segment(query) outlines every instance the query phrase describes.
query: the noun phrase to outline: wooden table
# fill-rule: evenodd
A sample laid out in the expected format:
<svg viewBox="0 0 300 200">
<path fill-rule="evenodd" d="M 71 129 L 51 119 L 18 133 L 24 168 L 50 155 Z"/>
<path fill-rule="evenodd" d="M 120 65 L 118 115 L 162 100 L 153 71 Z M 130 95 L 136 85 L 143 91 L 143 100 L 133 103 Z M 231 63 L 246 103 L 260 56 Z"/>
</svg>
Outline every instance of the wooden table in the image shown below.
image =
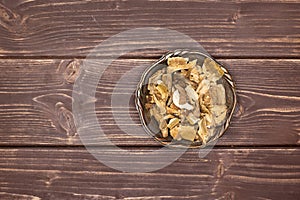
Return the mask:
<svg viewBox="0 0 300 200">
<path fill-rule="evenodd" d="M 0 5 L 0 143 L 0 199 L 244 199 L 300 199 L 300 14 L 300 1 L 260 1 L 254 0 L 213 2 L 181 1 L 103 1 L 55 0 L 47 2 L 34 0 L 21 0 L 15 1 L 1 0 Z M 76 130 L 72 110 L 72 89 L 83 61 L 91 50 L 105 39 L 122 31 L 141 27 L 163 27 L 179 31 L 200 42 L 207 51 L 220 62 L 225 63 L 235 79 L 239 104 L 229 129 L 205 158 L 199 158 L 197 149 L 189 150 L 179 159 L 167 167 L 150 173 L 123 173 L 107 167 L 93 157 L 82 144 Z M 142 153 L 162 148 L 157 142 L 147 137 L 137 138 L 125 134 L 114 124 L 109 98 L 118 79 L 127 71 L 143 63 L 153 62 L 165 52 L 157 50 L 136 51 L 115 61 L 107 71 L 110 78 L 103 78 L 97 89 L 97 97 L 105 100 L 96 102 L 96 113 L 109 139 L 122 148 Z M 137 84 L 140 74 L 134 72 L 123 91 Z M 128 108 L 133 119 L 138 122 L 138 116 L 132 102 Z M 106 148 L 100 144 L 91 144 Z"/>
</svg>

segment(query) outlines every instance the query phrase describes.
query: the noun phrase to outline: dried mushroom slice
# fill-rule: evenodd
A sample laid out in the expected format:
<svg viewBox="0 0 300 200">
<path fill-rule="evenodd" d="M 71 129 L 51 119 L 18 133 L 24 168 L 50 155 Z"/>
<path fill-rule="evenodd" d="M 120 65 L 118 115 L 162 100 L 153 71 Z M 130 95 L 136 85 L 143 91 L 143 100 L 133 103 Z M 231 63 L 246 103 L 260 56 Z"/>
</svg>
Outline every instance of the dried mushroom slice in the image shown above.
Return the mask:
<svg viewBox="0 0 300 200">
<path fill-rule="evenodd" d="M 162 81 L 167 87 L 168 91 L 171 91 L 172 89 L 172 75 L 170 74 L 163 74 L 162 77 Z"/>
<path fill-rule="evenodd" d="M 189 113 L 187 117 L 186 118 L 188 122 L 192 125 L 195 125 L 200 119 L 200 118 L 195 116 L 193 113 Z"/>
<path fill-rule="evenodd" d="M 195 131 L 194 127 L 190 126 L 179 126 L 178 128 L 178 132 L 181 137 L 186 140 L 190 141 L 194 141 L 196 134 L 196 129 Z"/>
<path fill-rule="evenodd" d="M 225 105 L 226 103 L 226 98 L 225 89 L 223 85 L 221 84 L 214 85 L 216 84 L 212 85 L 211 86 L 209 90 L 209 96 L 211 97 L 211 101 L 212 105 Z"/>
<path fill-rule="evenodd" d="M 167 63 L 169 67 L 176 67 L 180 65 L 186 65 L 188 60 L 187 58 L 179 57 L 170 57 L 169 59 L 168 57 Z"/>
<path fill-rule="evenodd" d="M 157 85 L 156 88 L 158 92 L 156 95 L 159 96 L 162 101 L 166 102 L 166 99 L 167 101 L 169 95 L 168 94 L 168 90 L 167 86 L 162 83 L 161 83 Z"/>
<path fill-rule="evenodd" d="M 185 91 L 186 91 L 186 95 L 191 98 L 191 99 L 193 102 L 197 102 L 199 98 L 199 96 L 196 91 L 195 91 L 191 85 L 187 85 L 189 86 L 186 86 Z"/>
<path fill-rule="evenodd" d="M 205 79 L 201 81 L 196 90 L 197 93 L 202 94 L 206 94 L 208 92 L 210 84 L 210 81 Z"/>
<path fill-rule="evenodd" d="M 224 75 L 224 71 L 221 68 L 218 63 L 217 63 L 211 59 L 210 58 L 206 58 L 204 61 L 203 66 L 203 70 L 204 74 L 210 78 L 210 80 L 214 80 L 214 81 L 219 79 Z"/>
<path fill-rule="evenodd" d="M 212 110 L 212 115 L 213 113 L 215 123 L 218 125 L 220 124 L 225 120 L 227 112 L 227 106 L 225 105 L 216 105 L 214 106 L 213 106 L 211 110 Z"/>
<path fill-rule="evenodd" d="M 192 68 L 189 75 L 189 80 L 190 80 L 198 84 L 199 84 L 199 83 L 201 80 L 200 73 L 198 69 L 196 68 Z"/>
<path fill-rule="evenodd" d="M 208 129 L 206 123 L 206 121 L 203 117 L 198 123 L 199 127 L 198 132 L 197 132 L 201 139 L 204 144 L 207 142 L 208 136 Z"/>
<path fill-rule="evenodd" d="M 170 130 L 170 135 L 171 135 L 173 139 L 177 140 L 181 140 L 181 136 L 179 134 L 178 127 L 175 127 Z"/>
<path fill-rule="evenodd" d="M 161 79 L 162 73 L 162 72 L 163 71 L 159 70 L 153 74 L 149 79 L 148 81 L 148 85 L 155 84 L 157 84 L 157 81 Z"/>
<path fill-rule="evenodd" d="M 178 108 L 183 109 L 192 110 L 193 108 L 193 106 L 188 103 L 184 103 L 183 100 L 182 101 L 183 97 L 182 98 L 183 94 L 182 92 L 180 96 L 180 94 L 178 90 L 176 90 L 173 94 L 173 102 Z M 183 103 L 184 104 L 181 104 L 179 103 Z"/>
<path fill-rule="evenodd" d="M 180 122 L 178 118 L 172 118 L 169 122 L 167 126 L 169 129 L 172 129 L 180 123 L 178 122 Z"/>
<path fill-rule="evenodd" d="M 158 108 L 159 108 L 159 112 L 162 114 L 165 114 L 166 113 L 165 102 L 161 100 L 158 100 L 154 94 L 153 98 L 154 96 L 154 101 Z"/>
</svg>

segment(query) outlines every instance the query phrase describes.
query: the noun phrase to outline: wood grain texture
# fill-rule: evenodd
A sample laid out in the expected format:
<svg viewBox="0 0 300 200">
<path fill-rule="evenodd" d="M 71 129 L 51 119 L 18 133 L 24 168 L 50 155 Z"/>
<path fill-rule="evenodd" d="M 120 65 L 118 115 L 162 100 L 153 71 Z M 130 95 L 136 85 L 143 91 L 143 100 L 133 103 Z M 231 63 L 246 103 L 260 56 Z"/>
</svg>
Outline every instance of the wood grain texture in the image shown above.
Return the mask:
<svg viewBox="0 0 300 200">
<path fill-rule="evenodd" d="M 247 0 L 221 1 L 223 2 L 184 0 L 171 1 L 107 0 L 51 0 L 47 1 L 33 0 L 0 0 L 0 188 L 0 200 L 19 199 L 23 200 L 54 199 L 116 199 L 137 200 L 160 199 L 202 199 L 213 200 L 258 199 L 262 200 L 273 199 L 295 200 L 300 197 L 300 59 L 300 2 L 295 0 L 287 1 L 273 0 L 269 1 Z M 80 73 L 83 60 L 93 48 L 108 38 L 123 31 L 142 27 L 164 27 L 184 33 L 202 44 L 209 53 L 227 66 L 235 81 L 237 89 L 238 103 L 230 128 L 206 157 L 199 159 L 199 149 L 189 150 L 176 161 L 167 167 L 150 173 L 123 173 L 110 168 L 99 162 L 83 147 L 77 131 L 72 104 L 72 88 Z M 145 48 L 158 43 L 159 48 L 138 50 L 129 53 L 115 61 L 105 70 L 97 86 L 95 102 L 95 111 L 100 125 L 107 137 L 115 144 L 134 153 L 138 160 L 148 152 L 159 149 L 159 144 L 145 134 L 138 138 L 125 133 L 122 128 L 130 133 L 141 126 L 134 102 L 133 93 L 143 70 L 169 49 L 159 39 L 167 36 L 159 33 L 156 38 L 136 42 Z M 106 52 L 100 56 L 110 57 L 125 44 L 136 44 L 123 37 L 121 42 L 105 46 Z M 91 134 L 88 144 L 98 148 L 109 148 L 102 136 Z M 136 169 L 128 160 L 115 150 L 110 150 L 108 156 L 120 164 L 121 160 Z M 96 73 L 91 73 L 87 80 L 90 84 L 95 81 Z M 173 44 L 181 44 L 187 41 L 171 39 Z M 152 163 L 144 162 L 146 166 L 158 164 L 159 158 Z M 168 155 L 160 155 L 163 160 Z M 87 120 L 93 116 L 88 113 Z M 91 126 L 94 131 L 99 129 Z"/>
<path fill-rule="evenodd" d="M 123 173 L 112 169 L 102 164 L 94 158 L 84 148 L 67 148 L 63 149 L 45 148 L 13 148 L 11 149 L 0 149 L 1 154 L 0 163 L 0 195 L 1 199 L 104 199 L 215 199 L 291 199 L 295 200 L 299 196 L 300 176 L 300 150 L 292 148 L 280 149 L 238 149 L 214 149 L 204 158 L 198 158 L 198 150 L 191 150 L 187 152 L 179 159 L 167 167 L 151 173 Z M 139 154 L 156 149 L 137 149 L 133 150 Z M 111 151 L 111 157 L 119 156 L 115 151 Z"/>
<path fill-rule="evenodd" d="M 237 57 L 271 57 L 292 58 L 299 57 L 300 49 L 300 4 L 296 1 L 268 1 L 264 2 L 251 0 L 241 1 L 224 1 L 220 2 L 194 1 L 185 2 L 181 1 L 141 1 L 137 0 L 129 1 L 87 1 L 76 0 L 70 1 L 66 0 L 60 1 L 55 0 L 47 1 L 41 1 L 35 0 L 31 1 L 23 0 L 14 1 L 2 0 L 0 4 L 0 56 L 8 57 L 21 56 L 56 56 L 85 57 L 93 48 L 104 40 L 122 31 L 134 28 L 147 27 L 163 27 L 179 31 L 191 37 L 201 43 L 213 56 L 230 58 Z M 162 51 L 153 51 L 142 56 L 147 57 L 160 55 Z M 158 41 L 145 41 L 145 43 L 154 43 Z M 157 39 L 165 36 L 158 35 Z"/>
<path fill-rule="evenodd" d="M 73 84 L 77 77 L 81 66 L 81 60 L 70 60 L 48 59 L 39 60 L 25 59 L 6 59 L 0 61 L 0 122 L 0 145 L 82 145 L 76 130 L 72 108 L 72 92 Z M 299 68 L 300 60 L 294 59 L 220 59 L 219 61 L 225 64 L 233 76 L 237 86 L 238 106 L 229 129 L 223 137 L 219 140 L 218 145 L 300 145 L 300 85 Z M 96 114 L 102 128 L 109 139 L 117 145 L 126 146 L 155 146 L 159 145 L 145 134 L 138 138 L 128 135 L 119 128 L 123 126 L 130 132 L 141 125 L 133 100 L 132 95 L 144 69 L 155 60 L 149 59 L 117 59 L 104 72 L 98 84 L 96 95 Z M 92 135 L 89 144 L 104 145 L 98 135 Z M 125 100 L 112 103 L 112 92 L 117 99 L 128 99 L 128 104 Z M 123 84 L 117 85 L 120 80 L 124 80 Z"/>
</svg>

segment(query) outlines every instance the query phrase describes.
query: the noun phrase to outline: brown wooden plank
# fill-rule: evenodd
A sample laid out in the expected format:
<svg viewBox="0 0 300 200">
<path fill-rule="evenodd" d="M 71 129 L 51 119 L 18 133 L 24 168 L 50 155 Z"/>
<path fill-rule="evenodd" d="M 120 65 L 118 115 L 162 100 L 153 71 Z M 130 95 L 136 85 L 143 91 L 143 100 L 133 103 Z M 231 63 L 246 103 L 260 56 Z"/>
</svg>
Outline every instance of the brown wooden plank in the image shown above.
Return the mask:
<svg viewBox="0 0 300 200">
<path fill-rule="evenodd" d="M 255 1 L 251 0 L 241 1 L 224 1 L 220 2 L 194 1 L 185 2 L 181 1 L 141 1 L 137 0 L 129 1 L 83 1 L 79 0 L 47 1 L 28 0 L 8 1 L 3 0 L 0 4 L 0 56 L 86 56 L 91 49 L 107 38 L 122 31 L 134 28 L 147 27 L 163 27 L 179 31 L 188 35 L 202 44 L 213 56 L 226 57 L 299 57 L 300 49 L 300 12 L 300 5 L 298 1 Z M 148 56 L 159 55 L 161 51 L 154 51 L 146 53 L 139 52 L 138 56 Z M 165 35 L 157 35 L 158 40 Z M 150 44 L 156 41 L 145 41 Z"/>
<path fill-rule="evenodd" d="M 81 60 L 37 60 L 25 59 L 17 60 L 6 59 L 0 61 L 0 138 L 0 145 L 81 145 L 73 120 L 72 105 L 72 91 L 73 83 L 77 76 Z M 218 145 L 299 145 L 300 117 L 300 85 L 299 68 L 300 60 L 270 59 L 263 60 L 243 59 L 219 59 L 227 65 L 236 82 L 239 106 L 232 120 L 232 124 L 227 132 L 219 141 Z M 128 71 L 133 70 L 125 79 L 125 83 L 117 91 L 121 99 L 123 94 L 130 93 L 136 86 L 145 65 L 149 65 L 153 60 L 139 59 L 118 59 L 105 71 L 98 85 L 96 96 L 96 113 L 100 124 L 108 138 L 118 145 L 131 145 L 135 146 L 144 145 L 159 145 L 145 135 L 139 139 L 125 133 L 116 125 L 116 121 L 121 125 L 126 125 L 130 128 L 134 128 L 140 125 L 138 115 L 133 102 L 119 108 L 115 105 L 116 111 L 112 111 L 111 95 L 119 79 Z M 92 139 L 89 144 L 104 144 L 95 142 L 96 135 L 91 135 Z M 130 115 L 133 121 L 129 121 L 126 112 Z"/>
<path fill-rule="evenodd" d="M 80 148 L 57 149 L 53 148 L 15 148 L 11 149 L 0 149 L 1 154 L 0 163 L 0 199 L 119 199 L 275 199 L 295 199 L 299 198 L 300 174 L 300 148 L 274 149 L 214 149 L 204 158 L 199 159 L 197 150 L 190 150 L 172 164 L 155 172 L 143 173 L 123 173 L 109 168 L 98 161 L 84 149 Z M 138 149 L 130 149 L 141 154 L 155 149 L 144 150 Z M 111 156 L 119 156 L 115 151 L 111 151 Z"/>
</svg>

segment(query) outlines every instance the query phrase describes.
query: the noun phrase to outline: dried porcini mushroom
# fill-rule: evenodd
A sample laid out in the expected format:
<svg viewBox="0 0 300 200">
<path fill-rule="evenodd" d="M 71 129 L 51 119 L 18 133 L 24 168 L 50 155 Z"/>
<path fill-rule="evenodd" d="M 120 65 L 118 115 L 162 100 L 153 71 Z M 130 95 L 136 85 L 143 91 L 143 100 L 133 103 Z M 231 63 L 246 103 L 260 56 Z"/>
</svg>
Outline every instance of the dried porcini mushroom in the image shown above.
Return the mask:
<svg viewBox="0 0 300 200">
<path fill-rule="evenodd" d="M 164 59 L 166 67 L 156 70 L 148 79 L 146 83 L 146 97 L 143 103 L 145 112 L 149 113 L 149 117 L 148 121 L 155 120 L 161 133 L 154 136 L 161 137 L 160 140 L 187 141 L 190 143 L 204 145 L 217 136 L 222 135 L 229 124 L 224 122 L 230 119 L 236 102 L 234 86 L 231 77 L 223 67 L 211 58 L 203 54 L 199 54 L 199 59 L 195 58 L 191 59 L 187 56 L 169 56 Z"/>
</svg>

